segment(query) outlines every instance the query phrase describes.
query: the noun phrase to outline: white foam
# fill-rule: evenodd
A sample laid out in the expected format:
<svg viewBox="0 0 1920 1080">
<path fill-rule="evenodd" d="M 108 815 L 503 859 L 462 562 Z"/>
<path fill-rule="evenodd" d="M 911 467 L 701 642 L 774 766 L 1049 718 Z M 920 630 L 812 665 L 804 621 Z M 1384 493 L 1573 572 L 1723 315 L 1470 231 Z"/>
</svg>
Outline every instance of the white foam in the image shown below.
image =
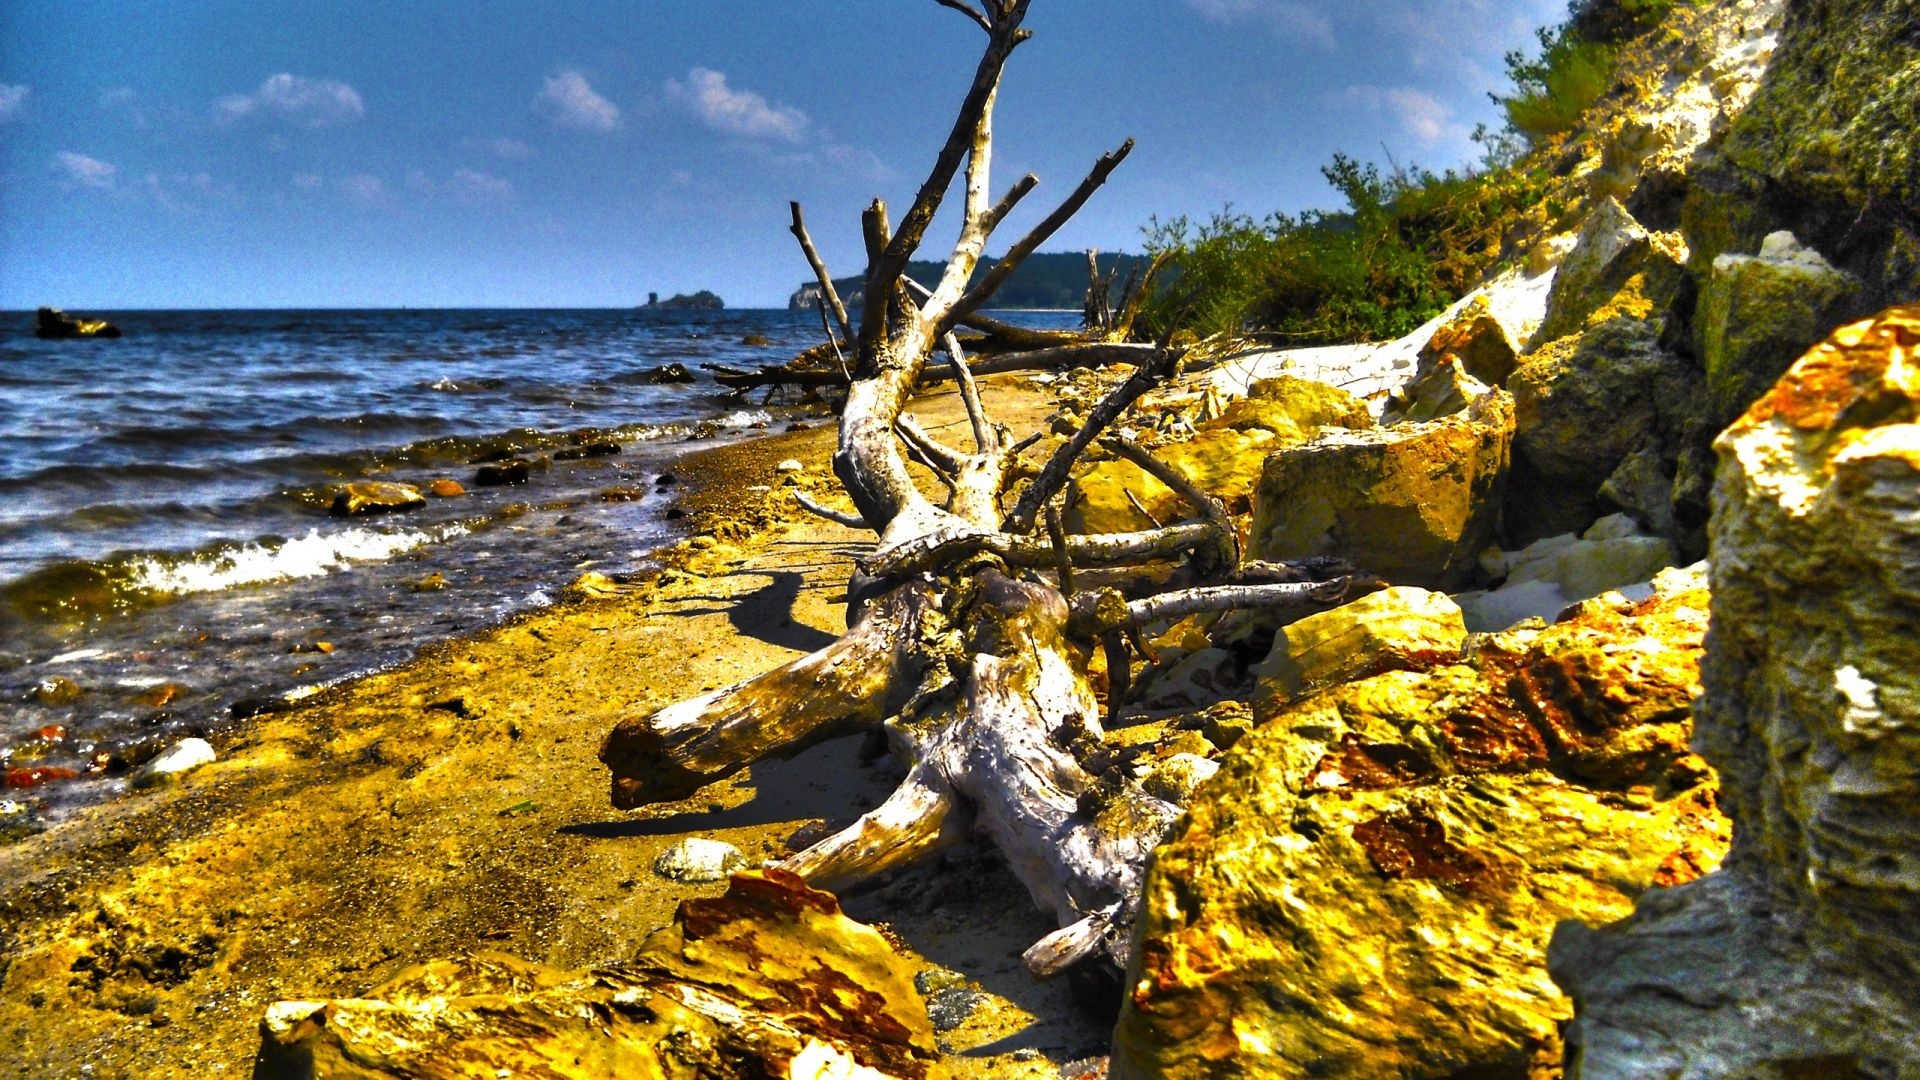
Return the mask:
<svg viewBox="0 0 1920 1080">
<path fill-rule="evenodd" d="M 737 410 L 719 418 L 718 423 L 725 428 L 747 428 L 755 425 L 770 424 L 773 416 L 765 410 Z"/>
<path fill-rule="evenodd" d="M 83 648 L 57 655 L 48 659 L 45 663 L 50 664 L 60 664 L 102 657 L 107 655 L 106 650 L 97 648 Z"/>
<path fill-rule="evenodd" d="M 315 527 L 306 536 L 275 544 L 250 543 L 220 554 L 174 564 L 151 558 L 137 560 L 131 567 L 133 588 L 178 595 L 216 591 L 252 584 L 323 576 L 365 562 L 383 561 L 428 544 L 467 533 L 465 526 L 451 525 L 428 531 L 381 532 L 357 527 L 325 534 Z"/>
</svg>

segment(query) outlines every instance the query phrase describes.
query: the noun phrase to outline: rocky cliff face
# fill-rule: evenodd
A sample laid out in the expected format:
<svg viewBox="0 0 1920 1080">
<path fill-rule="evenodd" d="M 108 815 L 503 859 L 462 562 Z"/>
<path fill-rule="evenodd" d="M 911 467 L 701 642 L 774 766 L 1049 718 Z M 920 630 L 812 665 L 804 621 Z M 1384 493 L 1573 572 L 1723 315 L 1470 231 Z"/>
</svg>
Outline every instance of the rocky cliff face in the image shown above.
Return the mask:
<svg viewBox="0 0 1920 1080">
<path fill-rule="evenodd" d="M 1712 630 L 1694 742 L 1722 777 L 1722 797 L 1734 821 L 1734 845 L 1724 870 L 1688 886 L 1646 897 L 1630 920 L 1596 931 L 1571 923 L 1556 933 L 1551 952 L 1554 976 L 1575 996 L 1579 1016 L 1570 1030 L 1570 1075 L 1582 1077 L 1920 1076 L 1920 741 L 1920 359 L 1920 305 L 1846 327 L 1808 355 L 1716 443 L 1723 465 L 1714 495 Z"/>
</svg>

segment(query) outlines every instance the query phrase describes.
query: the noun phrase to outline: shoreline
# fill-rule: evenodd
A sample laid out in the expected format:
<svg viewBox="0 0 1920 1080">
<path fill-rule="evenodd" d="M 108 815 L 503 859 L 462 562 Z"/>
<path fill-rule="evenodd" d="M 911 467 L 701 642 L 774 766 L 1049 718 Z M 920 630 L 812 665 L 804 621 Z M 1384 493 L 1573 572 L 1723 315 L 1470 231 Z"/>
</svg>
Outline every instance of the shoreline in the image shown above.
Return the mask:
<svg viewBox="0 0 1920 1080">
<path fill-rule="evenodd" d="M 616 718 L 749 677 L 823 645 L 844 628 L 844 581 L 867 536 L 802 514 L 786 496 L 779 461 L 802 460 L 800 484 L 827 483 L 834 425 L 700 449 L 678 463 L 691 538 L 661 550 L 665 569 L 649 583 L 521 614 L 485 631 L 426 646 L 414 661 L 331 688 L 246 726 L 218 760 L 164 789 L 112 798 L 0 851 L 6 965 L 0 977 L 0 1029 L 16 1047 L 17 1076 L 67 1076 L 92 1063 L 94 1076 L 233 1075 L 251 1067 L 262 1010 L 274 999 L 355 995 L 415 963 L 487 948 L 570 968 L 628 956 L 687 896 L 718 895 L 724 884 L 680 886 L 653 875 L 651 861 L 674 840 L 692 835 L 733 842 L 752 864 L 786 852 L 785 839 L 803 826 L 851 818 L 884 797 L 897 777 L 892 762 L 859 763 L 857 738 L 839 740 L 709 787 L 691 800 L 624 814 L 610 808 L 596 750 Z M 1072 1008 L 1070 987 L 1032 983 L 1017 954 L 1050 929 L 990 853 L 964 848 L 846 899 L 850 915 L 891 925 L 922 957 L 960 971 L 982 990 L 981 1005 L 943 1038 L 954 1052 L 989 1050 L 954 1061 L 957 1075 L 1034 1075 L 1104 1047 L 1106 1031 Z M 1001 416 L 1031 428 L 1053 403 L 1013 377 L 986 382 Z M 949 391 L 915 402 L 929 426 L 965 424 Z"/>
</svg>

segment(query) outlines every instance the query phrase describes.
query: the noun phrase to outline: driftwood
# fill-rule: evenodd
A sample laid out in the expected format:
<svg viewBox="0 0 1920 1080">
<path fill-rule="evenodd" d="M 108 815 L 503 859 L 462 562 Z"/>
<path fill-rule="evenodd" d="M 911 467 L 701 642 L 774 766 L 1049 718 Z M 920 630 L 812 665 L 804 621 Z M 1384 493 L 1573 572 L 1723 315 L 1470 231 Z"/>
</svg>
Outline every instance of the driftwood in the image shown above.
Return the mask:
<svg viewBox="0 0 1920 1080">
<path fill-rule="evenodd" d="M 878 537 L 849 582 L 849 630 L 829 647 L 746 682 L 619 723 L 600 755 L 613 771 L 612 799 L 623 808 L 683 798 L 767 755 L 785 755 L 844 732 L 879 729 L 908 772 L 894 796 L 847 828 L 786 859 L 782 866 L 826 887 L 847 888 L 975 833 L 991 840 L 1039 905 L 1064 928 L 1034 946 L 1028 964 L 1045 976 L 1101 956 L 1122 965 L 1145 860 L 1182 808 L 1148 793 L 1103 750 L 1100 709 L 1086 666 L 1092 648 L 1108 650 L 1112 709 L 1125 692 L 1129 641 L 1143 628 L 1186 614 L 1254 606 L 1302 609 L 1333 603 L 1367 582 L 1335 564 L 1240 565 L 1236 527 L 1210 498 L 1185 484 L 1199 518 L 1139 533 L 1074 537 L 1041 525 L 1076 464 L 1140 395 L 1178 368 L 1180 350 L 1092 341 L 970 361 L 957 334 L 1002 280 L 1087 200 L 1125 156 L 1131 142 L 1100 159 L 1084 181 L 976 283 L 973 274 L 994 228 L 1036 183 L 1027 177 L 996 203 L 991 197 L 992 115 L 1004 65 L 1029 32 L 1022 27 L 1031 0 L 936 0 L 984 29 L 987 42 L 958 116 L 918 195 L 894 230 L 884 203 L 874 202 L 861 219 L 869 257 L 863 309 L 839 328 L 851 369 L 832 468 L 857 511 L 848 515 L 796 494 L 803 506 L 834 521 L 864 526 Z M 1084 426 L 1015 494 L 1022 443 L 986 414 L 972 377 L 1005 366 L 1073 363 L 1130 363 L 1134 374 L 1092 410 Z M 916 296 L 903 285 L 903 271 L 964 166 L 962 225 L 939 282 Z M 905 412 L 914 390 L 941 375 L 956 378 L 969 416 L 967 449 L 945 445 Z M 1099 580 L 1164 581 L 1149 569 L 1184 566 L 1172 593 L 1117 592 Z M 939 503 L 916 485 L 908 457 L 926 465 L 946 490 Z M 831 282 L 795 208 L 794 231 L 819 280 Z"/>
</svg>

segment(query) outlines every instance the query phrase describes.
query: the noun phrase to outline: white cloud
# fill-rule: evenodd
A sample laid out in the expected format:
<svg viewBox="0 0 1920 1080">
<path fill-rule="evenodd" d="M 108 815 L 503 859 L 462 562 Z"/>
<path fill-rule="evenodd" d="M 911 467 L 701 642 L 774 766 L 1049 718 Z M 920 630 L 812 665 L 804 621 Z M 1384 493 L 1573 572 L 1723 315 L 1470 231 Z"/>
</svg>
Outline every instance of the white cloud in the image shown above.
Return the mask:
<svg viewBox="0 0 1920 1080">
<path fill-rule="evenodd" d="M 270 116 L 311 127 L 333 126 L 359 119 L 365 112 L 363 100 L 357 91 L 346 83 L 330 79 L 317 79 L 280 72 L 267 78 L 253 94 L 228 96 L 215 104 L 220 116 L 235 120 L 255 116 Z"/>
<path fill-rule="evenodd" d="M 1349 86 L 1343 96 L 1346 101 L 1393 115 L 1405 133 L 1423 147 L 1431 147 L 1457 132 L 1451 108 L 1429 94 L 1407 87 L 1383 87 L 1367 85 Z"/>
<path fill-rule="evenodd" d="M 363 173 L 349 176 L 340 181 L 340 187 L 351 197 L 365 205 L 380 205 L 386 201 L 386 190 L 383 182 L 379 177 Z"/>
<path fill-rule="evenodd" d="M 515 193 L 513 185 L 508 180 L 470 169 L 460 169 L 453 172 L 452 189 L 456 198 L 463 202 L 476 205 L 498 203 L 511 200 Z"/>
<path fill-rule="evenodd" d="M 1284 35 L 1327 48 L 1334 47 L 1335 39 L 1332 21 L 1308 4 L 1294 0 L 1187 0 L 1188 5 L 1210 21 L 1225 24 L 1246 20 L 1263 21 Z"/>
<path fill-rule="evenodd" d="M 0 123 L 9 122 L 24 115 L 26 100 L 29 94 L 29 87 L 25 85 L 13 85 L 0 83 Z"/>
<path fill-rule="evenodd" d="M 119 169 L 111 164 L 73 151 L 61 151 L 54 155 L 55 166 L 66 174 L 72 182 L 88 187 L 99 189 L 113 188 Z"/>
<path fill-rule="evenodd" d="M 724 133 L 752 138 L 768 138 L 793 143 L 801 143 L 811 122 L 801 110 L 786 106 L 774 106 L 759 94 L 729 87 L 725 73 L 698 67 L 691 70 L 685 83 L 670 79 L 665 87 L 669 96 L 682 102 L 708 127 Z"/>
<path fill-rule="evenodd" d="M 543 89 L 535 98 L 535 109 L 555 125 L 591 130 L 610 131 L 619 125 L 620 109 L 593 90 L 585 78 L 578 71 L 564 70 L 557 75 L 547 78 Z"/>
<path fill-rule="evenodd" d="M 462 140 L 461 147 L 485 152 L 507 160 L 523 160 L 534 156 L 534 149 L 523 141 L 505 137 L 493 137 L 491 138 L 470 138 Z"/>
</svg>

